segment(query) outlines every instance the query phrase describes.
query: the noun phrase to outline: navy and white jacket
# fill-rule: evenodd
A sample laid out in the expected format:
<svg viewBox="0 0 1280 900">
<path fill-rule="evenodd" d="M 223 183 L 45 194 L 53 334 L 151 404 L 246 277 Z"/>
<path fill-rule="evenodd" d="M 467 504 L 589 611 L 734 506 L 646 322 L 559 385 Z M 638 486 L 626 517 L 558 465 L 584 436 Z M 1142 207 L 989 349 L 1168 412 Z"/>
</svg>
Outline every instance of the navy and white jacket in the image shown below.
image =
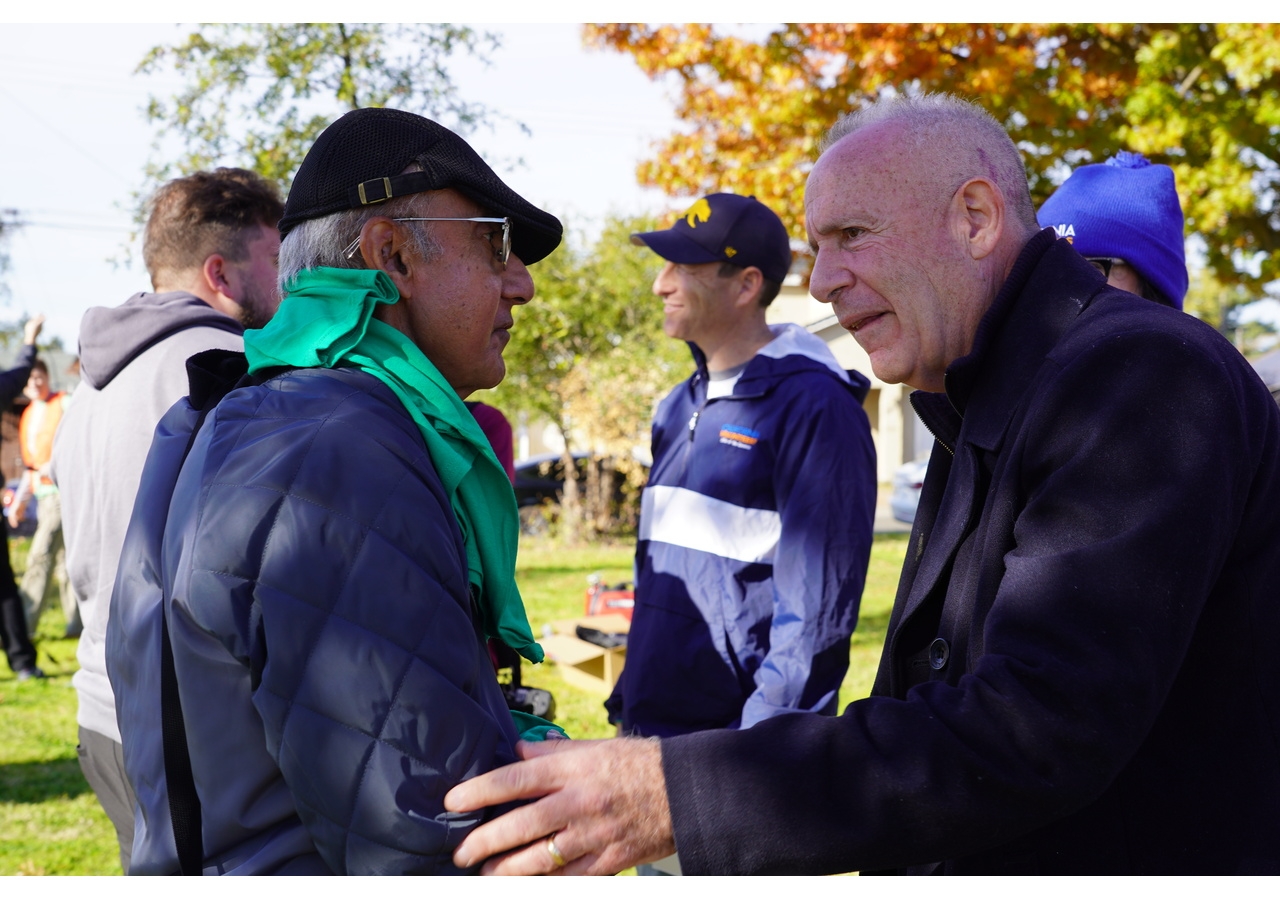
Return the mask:
<svg viewBox="0 0 1280 900">
<path fill-rule="evenodd" d="M 606 707 L 628 732 L 666 737 L 705 729 L 747 727 L 778 714 L 803 710 L 834 714 L 869 558 L 876 493 L 875 456 L 868 420 L 860 404 L 870 384 L 862 374 L 844 372 L 823 342 L 797 325 L 773 326 L 775 338 L 748 363 L 730 396 L 707 400 L 708 375 L 702 353 L 692 345 L 698 370 L 660 403 L 652 431 L 653 468 L 643 498 L 636 566 L 636 598 L 625 669 Z"/>
</svg>

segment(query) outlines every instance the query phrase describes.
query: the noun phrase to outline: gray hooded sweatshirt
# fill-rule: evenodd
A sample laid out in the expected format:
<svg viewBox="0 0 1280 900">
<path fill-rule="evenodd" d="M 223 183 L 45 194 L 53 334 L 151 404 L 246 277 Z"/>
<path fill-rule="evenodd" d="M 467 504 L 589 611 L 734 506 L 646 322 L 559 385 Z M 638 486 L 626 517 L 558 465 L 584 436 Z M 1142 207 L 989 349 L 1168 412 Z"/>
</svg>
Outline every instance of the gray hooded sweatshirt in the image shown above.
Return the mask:
<svg viewBox="0 0 1280 900">
<path fill-rule="evenodd" d="M 120 742 L 113 695 L 105 662 L 105 638 L 111 593 L 140 478 L 156 424 L 170 407 L 189 392 L 185 364 L 191 355 L 212 348 L 242 350 L 242 325 L 187 292 L 137 293 L 120 307 L 92 307 L 82 318 L 79 347 L 82 379 L 56 433 L 52 459 L 53 475 L 61 494 L 68 575 L 79 602 L 84 627 L 77 653 L 80 669 L 72 679 L 80 700 L 77 719 L 79 726 Z"/>
</svg>

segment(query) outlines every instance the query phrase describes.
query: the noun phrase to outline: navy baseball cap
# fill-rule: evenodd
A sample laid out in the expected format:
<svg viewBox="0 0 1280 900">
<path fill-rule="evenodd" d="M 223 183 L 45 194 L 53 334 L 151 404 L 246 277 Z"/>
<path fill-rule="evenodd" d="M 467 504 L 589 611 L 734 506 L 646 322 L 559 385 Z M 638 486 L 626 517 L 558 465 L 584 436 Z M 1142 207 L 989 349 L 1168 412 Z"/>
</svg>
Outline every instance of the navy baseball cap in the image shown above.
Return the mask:
<svg viewBox="0 0 1280 900">
<path fill-rule="evenodd" d="M 789 236 L 780 218 L 771 210 L 753 197 L 726 193 L 715 193 L 698 200 L 668 230 L 631 234 L 632 244 L 647 246 L 667 261 L 682 264 L 727 262 L 740 267 L 758 267 L 767 280 L 781 283 L 789 272 L 792 260 Z"/>
</svg>

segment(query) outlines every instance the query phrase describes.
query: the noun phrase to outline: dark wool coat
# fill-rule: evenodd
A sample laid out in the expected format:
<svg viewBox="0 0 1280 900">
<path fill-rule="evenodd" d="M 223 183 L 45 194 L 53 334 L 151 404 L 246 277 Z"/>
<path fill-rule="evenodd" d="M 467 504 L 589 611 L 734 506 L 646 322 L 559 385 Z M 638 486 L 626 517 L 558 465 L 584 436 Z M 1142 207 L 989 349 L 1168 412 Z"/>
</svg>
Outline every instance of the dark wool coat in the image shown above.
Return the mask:
<svg viewBox="0 0 1280 900">
<path fill-rule="evenodd" d="M 914 395 L 920 415 L 937 436 L 873 696 L 851 705 L 839 719 L 786 715 L 739 734 L 714 732 L 664 741 L 662 758 L 684 872 L 823 872 L 886 869 L 964 873 L 1280 873 L 1280 657 L 1270 645 L 1280 630 L 1280 411 L 1249 365 L 1215 331 L 1191 317 L 1107 287 L 1065 242 L 1044 231 L 1025 248 L 978 332 L 972 353 L 948 368 L 945 394 Z"/>
</svg>

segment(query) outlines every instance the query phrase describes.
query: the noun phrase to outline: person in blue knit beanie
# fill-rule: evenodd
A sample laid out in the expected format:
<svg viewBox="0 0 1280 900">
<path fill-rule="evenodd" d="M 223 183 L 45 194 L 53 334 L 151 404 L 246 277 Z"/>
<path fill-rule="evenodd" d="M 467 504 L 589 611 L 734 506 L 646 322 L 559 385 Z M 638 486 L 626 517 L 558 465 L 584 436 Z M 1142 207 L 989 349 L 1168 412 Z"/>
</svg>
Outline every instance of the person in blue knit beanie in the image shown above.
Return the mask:
<svg viewBox="0 0 1280 900">
<path fill-rule="evenodd" d="M 1181 310 L 1188 285 L 1184 246 L 1184 220 L 1171 167 L 1150 162 L 1140 154 L 1122 151 L 1104 163 L 1078 167 L 1039 210 L 1038 221 L 1042 227 L 1053 227 L 1060 236 L 1070 240 L 1077 251 L 1097 267 L 1112 285 Z"/>
</svg>

